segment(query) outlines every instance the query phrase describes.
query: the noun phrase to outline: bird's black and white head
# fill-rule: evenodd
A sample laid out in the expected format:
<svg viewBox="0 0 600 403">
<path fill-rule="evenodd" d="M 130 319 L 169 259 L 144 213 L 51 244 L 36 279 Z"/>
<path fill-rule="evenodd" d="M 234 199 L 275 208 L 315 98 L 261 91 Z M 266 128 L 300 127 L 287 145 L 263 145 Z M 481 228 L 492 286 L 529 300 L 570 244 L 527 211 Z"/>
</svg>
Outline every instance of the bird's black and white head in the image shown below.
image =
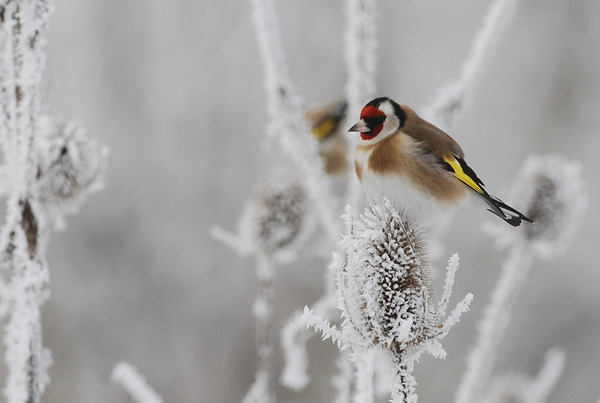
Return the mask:
<svg viewBox="0 0 600 403">
<path fill-rule="evenodd" d="M 361 140 L 369 142 L 377 142 L 389 136 L 399 130 L 404 124 L 406 120 L 406 113 L 402 107 L 397 103 L 389 98 L 385 97 L 381 97 L 373 100 L 366 104 L 362 109 L 360 117 L 362 119 L 350 128 L 348 132 L 360 132 Z"/>
</svg>

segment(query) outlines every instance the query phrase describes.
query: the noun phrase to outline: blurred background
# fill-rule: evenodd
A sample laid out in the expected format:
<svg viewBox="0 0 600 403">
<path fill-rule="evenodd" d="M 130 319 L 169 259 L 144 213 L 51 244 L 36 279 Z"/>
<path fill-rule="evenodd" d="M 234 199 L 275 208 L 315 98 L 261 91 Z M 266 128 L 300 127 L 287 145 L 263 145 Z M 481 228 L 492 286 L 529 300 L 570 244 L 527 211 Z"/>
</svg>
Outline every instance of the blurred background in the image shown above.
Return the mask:
<svg viewBox="0 0 600 403">
<path fill-rule="evenodd" d="M 57 0 L 46 38 L 49 112 L 79 118 L 90 134 L 111 148 L 105 189 L 89 197 L 76 216 L 68 217 L 66 230 L 52 236 L 49 251 L 52 296 L 42 310 L 44 342 L 54 358 L 44 402 L 130 402 L 125 392 L 108 381 L 114 364 L 124 359 L 135 365 L 166 402 L 239 402 L 253 382 L 256 363 L 252 303 L 258 289 L 253 259 L 241 259 L 208 234 L 214 224 L 234 231 L 244 202 L 259 179 L 286 163 L 275 146 L 266 151 L 262 141 L 267 123 L 262 69 L 248 1 L 122 0 Z M 591 200 L 582 230 L 564 258 L 548 263 L 537 262 L 519 298 L 497 363 L 496 374 L 513 369 L 536 374 L 548 349 L 556 347 L 566 351 L 566 368 L 549 401 L 595 402 L 600 396 L 600 307 L 598 249 L 600 221 L 596 200 L 600 197 L 600 112 L 600 3 L 596 0 L 522 0 L 469 106 L 450 133 L 462 144 L 469 162 L 491 191 L 503 197 L 527 154 L 560 152 L 566 158 L 581 161 Z M 456 0 L 451 1 L 378 1 L 378 92 L 419 109 L 428 104 L 441 86 L 456 78 L 491 1 Z M 482 209 L 466 206 L 459 211 L 453 224 L 455 235 L 444 240 L 449 254 L 457 251 L 462 259 L 455 286 L 455 301 L 469 291 L 476 295 L 471 310 L 445 339 L 446 361 L 424 356 L 416 369 L 420 402 L 451 401 L 481 316 L 506 254 L 493 248 L 492 239 L 481 234 L 482 223 L 495 219 Z M 343 56 L 344 2 L 278 0 L 276 6 L 290 75 L 307 104 L 320 104 L 342 98 L 346 78 Z M 277 272 L 275 322 L 277 330 L 293 312 L 321 296 L 327 259 L 312 258 L 281 269 Z M 314 337 L 309 344 L 311 384 L 302 394 L 278 388 L 279 402 L 327 402 L 332 400 L 335 347 Z M 278 372 L 282 365 L 279 346 L 275 358 Z"/>
</svg>

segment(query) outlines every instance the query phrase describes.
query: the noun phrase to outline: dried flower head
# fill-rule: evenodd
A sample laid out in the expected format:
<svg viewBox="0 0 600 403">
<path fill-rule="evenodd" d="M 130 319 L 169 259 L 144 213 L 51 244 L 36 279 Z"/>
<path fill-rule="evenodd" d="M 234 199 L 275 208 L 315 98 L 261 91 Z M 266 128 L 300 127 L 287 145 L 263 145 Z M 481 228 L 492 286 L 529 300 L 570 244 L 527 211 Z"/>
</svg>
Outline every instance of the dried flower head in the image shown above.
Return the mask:
<svg viewBox="0 0 600 403">
<path fill-rule="evenodd" d="M 61 117 L 42 116 L 39 122 L 40 137 L 38 154 L 39 162 L 37 177 L 40 200 L 47 210 L 52 210 L 58 218 L 62 214 L 74 212 L 85 195 L 89 193 L 100 189 L 103 185 L 103 178 L 106 167 L 108 149 L 89 136 L 81 125 L 74 120 Z"/>
<path fill-rule="evenodd" d="M 256 248 L 267 255 L 289 252 L 299 246 L 305 239 L 307 234 L 313 226 L 309 210 L 306 190 L 300 178 L 296 175 L 282 172 L 276 174 L 259 184 L 254 193 L 248 201 L 242 214 L 239 225 L 240 238 L 245 245 L 247 249 L 255 250 Z"/>
<path fill-rule="evenodd" d="M 384 206 L 373 204 L 357 219 L 353 219 L 351 207 L 347 207 L 345 218 L 347 230 L 339 245 L 343 252 L 342 256 L 335 253 L 331 267 L 337 274 L 337 289 L 338 303 L 343 321 L 341 331 L 306 307 L 303 317 L 311 327 L 322 332 L 324 339 L 329 338 L 337 342 L 341 349 L 350 346 L 353 352 L 352 357 L 357 366 L 357 395 L 369 396 L 370 392 L 369 372 L 362 367 L 369 362 L 369 354 L 377 350 L 387 352 L 393 363 L 396 374 L 391 386 L 392 402 L 416 402 L 416 382 L 412 373 L 416 360 L 425 351 L 436 357 L 444 357 L 445 353 L 440 342 L 468 308 L 473 294 L 468 294 L 448 316 L 444 318 L 458 264 L 458 255 L 454 255 L 449 261 L 443 294 L 437 308 L 433 305 L 425 233 L 417 226 L 398 213 L 390 202 L 384 198 Z"/>
<path fill-rule="evenodd" d="M 515 242 L 527 242 L 538 257 L 549 259 L 565 251 L 578 229 L 587 204 L 587 187 L 581 176 L 581 165 L 577 162 L 569 161 L 558 155 L 549 155 L 543 156 L 531 155 L 526 160 L 517 177 L 511 193 L 511 200 L 520 207 L 524 214 L 533 219 L 536 224 L 525 226 L 524 231 L 514 232 L 508 232 L 495 226 L 488 227 L 492 233 L 499 235 L 499 244 L 503 246 L 511 245 Z"/>
<path fill-rule="evenodd" d="M 347 214 L 348 233 L 341 242 L 345 252 L 345 260 L 338 263 L 338 303 L 341 309 L 345 327 L 349 327 L 357 334 L 363 347 L 377 347 L 391 350 L 396 355 L 413 346 L 426 350 L 437 356 L 444 355 L 443 350 L 434 340 L 446 333 L 446 328 L 439 324 L 439 318 L 432 300 L 433 293 L 430 281 L 430 268 L 427 258 L 426 236 L 423 230 L 413 222 L 408 221 L 386 200 L 383 206 L 373 205 L 363 213 L 359 220 L 353 220 Z"/>
<path fill-rule="evenodd" d="M 55 118 L 44 116 L 40 119 L 41 141 L 40 163 L 38 173 L 39 193 L 42 201 L 50 201 L 70 199 L 82 191 L 99 185 L 105 168 L 107 149 L 101 146 L 93 139 L 88 136 L 84 128 L 76 121 L 60 117 Z"/>
</svg>

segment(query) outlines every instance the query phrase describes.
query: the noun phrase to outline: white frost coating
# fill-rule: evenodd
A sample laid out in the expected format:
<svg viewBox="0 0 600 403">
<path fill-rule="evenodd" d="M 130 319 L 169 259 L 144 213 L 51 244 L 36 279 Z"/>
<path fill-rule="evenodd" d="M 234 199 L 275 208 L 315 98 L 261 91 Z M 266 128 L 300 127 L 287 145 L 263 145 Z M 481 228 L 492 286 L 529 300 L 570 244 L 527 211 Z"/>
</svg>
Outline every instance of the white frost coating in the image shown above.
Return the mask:
<svg viewBox="0 0 600 403">
<path fill-rule="evenodd" d="M 307 345 L 308 341 L 314 333 L 306 331 L 310 317 L 306 313 L 306 309 L 301 312 L 296 312 L 288 321 L 284 326 L 281 332 L 281 343 L 284 356 L 284 366 L 282 372 L 281 382 L 285 385 L 295 390 L 300 390 L 307 386 L 310 379 L 307 370 L 308 366 Z M 322 299 L 316 302 L 313 306 L 310 316 L 315 316 L 319 318 L 333 318 L 338 311 L 335 308 L 335 295 L 325 295 Z"/>
<path fill-rule="evenodd" d="M 304 116 L 302 102 L 289 78 L 281 44 L 276 14 L 271 0 L 251 0 L 253 8 L 253 20 L 264 67 L 264 77 L 267 96 L 269 123 L 267 139 L 278 139 L 281 150 L 298 169 L 302 173 L 313 208 L 319 218 L 319 222 L 325 231 L 329 240 L 333 243 L 337 241 L 339 230 L 337 222 L 337 214 L 330 190 L 329 182 L 323 172 L 323 161 L 319 158 L 317 143 L 313 136 L 309 135 L 310 131 Z"/>
<path fill-rule="evenodd" d="M 392 358 L 396 374 L 392 387 L 392 402 L 416 401 L 416 383 L 412 374 L 414 363 L 424 351 L 436 357 L 443 357 L 445 353 L 440 341 L 468 308 L 472 297 L 469 293 L 442 324 L 433 304 L 424 234 L 414 223 L 408 221 L 396 211 L 390 202 L 386 199 L 383 206 L 373 205 L 355 220 L 349 207 L 345 216 L 347 232 L 339 244 L 346 258 L 334 256 L 332 265 L 336 265 L 338 294 L 338 303 L 343 321 L 340 332 L 326 320 L 316 316 L 307 308 L 305 314 L 314 328 L 323 332 L 325 338 L 336 339 L 343 349 L 347 344 L 352 350 L 351 359 L 356 365 L 355 376 L 356 391 L 353 401 L 372 402 L 374 389 L 372 375 L 373 354 L 377 351 L 385 351 Z M 454 276 L 448 274 L 444 293 L 448 299 Z M 452 258 L 448 270 L 453 271 L 457 269 L 458 259 Z"/>
<path fill-rule="evenodd" d="M 572 242 L 580 228 L 582 220 L 588 204 L 588 196 L 587 185 L 582 177 L 582 167 L 578 161 L 570 161 L 557 154 L 543 155 L 533 155 L 528 156 L 518 174 L 509 194 L 508 199 L 535 221 L 534 225 L 527 224 L 523 231 L 508 231 L 506 227 L 490 224 L 485 227 L 486 231 L 497 237 L 497 245 L 501 247 L 509 247 L 520 244 L 527 243 L 538 258 L 549 260 L 563 255 Z"/>
<path fill-rule="evenodd" d="M 555 386 L 561 375 L 564 369 L 565 359 L 564 351 L 553 349 L 547 352 L 544 362 L 537 375 L 533 378 L 525 373 L 518 371 L 510 372 L 494 378 L 488 387 L 486 387 L 486 392 L 480 403 L 500 403 L 510 401 L 526 403 L 545 403 L 550 393 Z"/>
<path fill-rule="evenodd" d="M 565 366 L 565 355 L 563 351 L 558 349 L 549 350 L 546 356 L 545 361 L 537 376 L 532 381 L 527 389 L 523 398 L 523 403 L 541 403 L 545 402 L 550 393 L 560 378 Z"/>
<path fill-rule="evenodd" d="M 112 372 L 111 377 L 112 382 L 121 385 L 131 396 L 134 401 L 138 403 L 162 403 L 163 401 L 161 397 L 150 387 L 140 373 L 130 364 L 126 362 L 121 362 L 116 365 Z"/>
<path fill-rule="evenodd" d="M 0 146 L 3 152 L 4 171 L 8 180 L 4 187 L 7 198 L 5 223 L 0 232 L 0 268 L 10 275 L 2 297 L 2 310 L 8 315 L 4 329 L 5 362 L 8 373 L 3 393 L 8 403 L 38 403 L 49 379 L 47 370 L 51 362 L 50 353 L 42 347 L 40 308 L 47 298 L 49 278 L 45 254 L 47 235 L 45 228 L 45 217 L 41 216 L 35 189 L 37 161 L 36 147 L 38 139 L 36 131 L 41 101 L 39 90 L 45 57 L 42 48 L 47 19 L 52 7 L 48 2 L 39 0 L 4 2 L 2 8 L 3 21 L 0 25 L 0 136 Z"/>
<path fill-rule="evenodd" d="M 50 222 L 57 229 L 64 229 L 64 215 L 75 213 L 80 205 L 88 195 L 103 188 L 103 179 L 107 164 L 108 148 L 99 144 L 97 140 L 88 135 L 80 123 L 72 119 L 42 115 L 39 120 L 37 150 L 39 157 L 37 187 L 40 200 Z"/>
<path fill-rule="evenodd" d="M 522 247 L 512 249 L 511 254 L 502 267 L 501 275 L 492 294 L 490 302 L 485 310 L 483 318 L 478 327 L 478 337 L 476 343 L 470 352 L 467 361 L 467 368 L 458 387 L 455 402 L 460 403 L 469 403 L 478 402 L 491 377 L 492 368 L 498 353 L 498 346 L 504 334 L 510 319 L 512 309 L 515 304 L 517 295 L 526 279 L 533 263 L 532 256 Z"/>
<path fill-rule="evenodd" d="M 0 234 L 0 268 L 8 277 L 2 284 L 0 311 L 6 318 L 4 330 L 5 361 L 7 369 L 7 378 L 3 393 L 8 403 L 38 403 L 49 380 L 48 369 L 52 361 L 49 351 L 43 348 L 40 309 L 49 294 L 49 273 L 46 258 L 46 251 L 49 238 L 49 227 L 59 221 L 66 212 L 73 212 L 84 194 L 97 188 L 104 170 L 105 150 L 86 135 L 80 126 L 66 124 L 61 132 L 45 132 L 50 126 L 41 114 L 42 95 L 41 82 L 46 58 L 42 50 L 45 40 L 44 36 L 48 18 L 54 6 L 50 0 L 14 0 L 3 2 L 0 29 L 0 141 L 3 165 L 0 169 L 1 195 L 6 198 L 6 216 Z"/>
<path fill-rule="evenodd" d="M 478 402 L 490 381 L 492 368 L 497 354 L 499 344 L 504 334 L 519 292 L 526 280 L 535 258 L 552 259 L 563 253 L 577 231 L 587 204 L 586 184 L 581 177 L 581 169 L 578 163 L 568 161 L 557 155 L 541 156 L 531 155 L 525 162 L 515 182 L 511 193 L 513 204 L 536 222 L 532 225 L 528 225 L 521 231 L 508 232 L 505 228 L 492 225 L 488 226 L 488 231 L 496 235 L 498 244 L 509 249 L 509 257 L 502 267 L 501 274 L 479 326 L 479 336 L 467 359 L 467 367 L 457 391 L 455 402 L 460 403 Z"/>
<path fill-rule="evenodd" d="M 376 83 L 375 79 L 377 62 L 376 53 L 377 47 L 375 14 L 375 0 L 346 0 L 345 14 L 346 18 L 344 39 L 345 61 L 347 72 L 347 79 L 345 89 L 346 99 L 348 103 L 348 107 L 346 116 L 354 123 L 353 119 L 359 120 L 360 111 L 364 104 L 374 98 L 376 93 Z M 359 182 L 355 175 L 354 170 L 350 169 L 348 173 L 349 177 L 347 193 L 345 202 L 356 208 L 359 206 L 362 193 Z M 357 135 L 351 135 L 347 143 L 348 155 L 352 155 L 358 139 Z"/>
</svg>

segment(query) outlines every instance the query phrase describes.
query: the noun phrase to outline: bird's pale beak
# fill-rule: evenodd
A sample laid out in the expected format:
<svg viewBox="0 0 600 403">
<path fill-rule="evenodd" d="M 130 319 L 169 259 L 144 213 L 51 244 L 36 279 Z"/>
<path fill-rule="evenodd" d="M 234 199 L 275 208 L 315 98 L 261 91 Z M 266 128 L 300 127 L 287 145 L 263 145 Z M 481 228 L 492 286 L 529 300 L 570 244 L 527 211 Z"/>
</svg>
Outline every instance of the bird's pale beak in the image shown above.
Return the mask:
<svg viewBox="0 0 600 403">
<path fill-rule="evenodd" d="M 361 119 L 360 121 L 359 121 L 348 130 L 350 132 L 355 132 L 366 133 L 371 131 L 371 129 L 370 129 L 365 121 Z"/>
</svg>

